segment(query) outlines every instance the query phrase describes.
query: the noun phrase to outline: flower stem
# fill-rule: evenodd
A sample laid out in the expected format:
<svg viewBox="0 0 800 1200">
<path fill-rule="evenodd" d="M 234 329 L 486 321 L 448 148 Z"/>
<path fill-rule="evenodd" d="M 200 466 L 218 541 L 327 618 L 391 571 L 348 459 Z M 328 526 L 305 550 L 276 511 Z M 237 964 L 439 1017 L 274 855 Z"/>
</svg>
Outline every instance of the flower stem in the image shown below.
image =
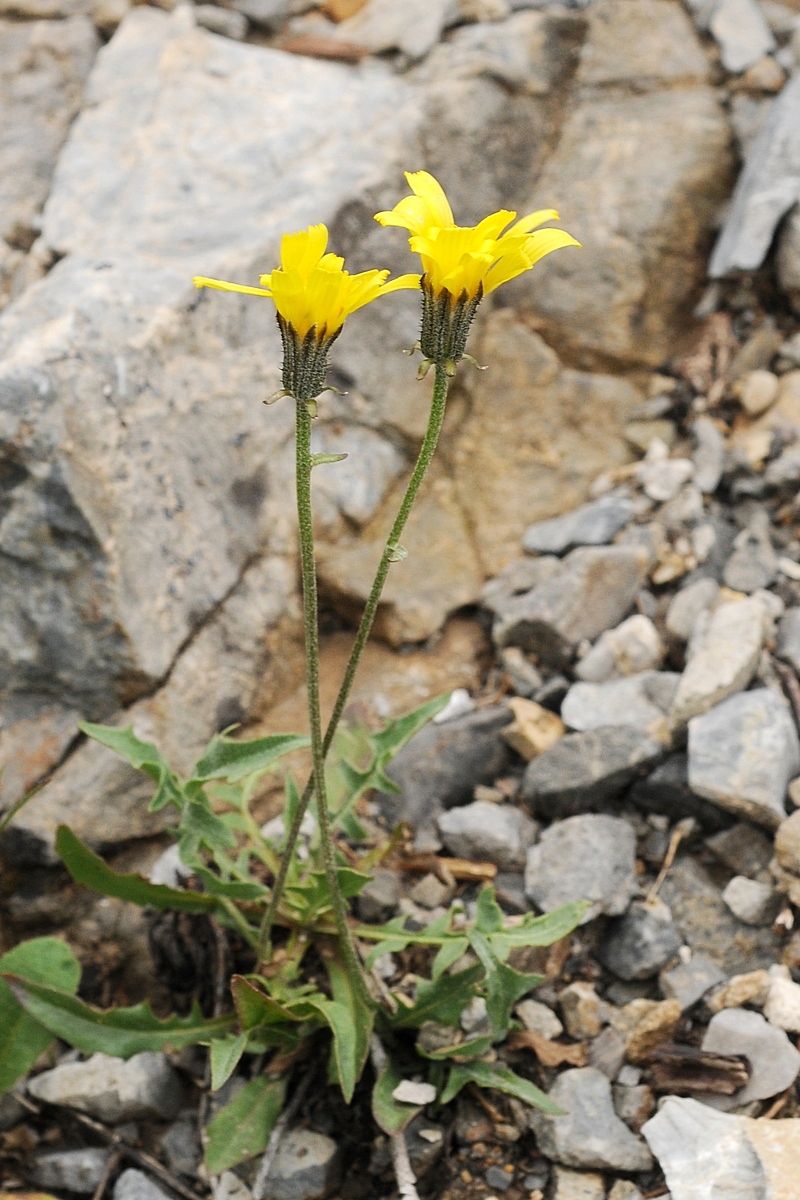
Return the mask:
<svg viewBox="0 0 800 1200">
<path fill-rule="evenodd" d="M 361 656 L 371 631 L 384 585 L 392 562 L 396 561 L 399 542 L 426 472 L 434 455 L 444 420 L 449 380 L 444 365 L 436 365 L 434 386 L 427 430 L 401 505 L 388 538 L 362 617 L 346 670 L 322 744 L 322 760 L 327 755 L 350 693 Z M 269 958 L 271 932 L 278 910 L 302 821 L 315 788 L 316 767 L 305 788 L 282 852 L 280 870 L 273 886 L 269 904 L 265 912 L 261 927 L 259 957 L 262 962 Z"/>
<path fill-rule="evenodd" d="M 346 907 L 337 876 L 333 836 L 327 800 L 324 767 L 325 753 L 321 728 L 319 684 L 319 654 L 318 605 L 311 494 L 311 419 L 306 401 L 296 400 L 296 486 L 300 544 L 307 687 L 313 769 L 313 790 L 316 794 L 321 843 L 326 875 L 336 926 L 347 971 L 354 993 L 370 1003 L 348 922 Z M 284 862 L 289 855 L 284 851 Z"/>
</svg>

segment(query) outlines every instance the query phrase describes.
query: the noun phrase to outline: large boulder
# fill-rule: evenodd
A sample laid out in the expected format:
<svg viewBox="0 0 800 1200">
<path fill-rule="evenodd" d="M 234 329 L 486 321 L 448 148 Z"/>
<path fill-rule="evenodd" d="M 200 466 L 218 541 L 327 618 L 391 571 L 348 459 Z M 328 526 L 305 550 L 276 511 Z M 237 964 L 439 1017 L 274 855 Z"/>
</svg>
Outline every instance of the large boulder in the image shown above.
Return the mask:
<svg viewBox="0 0 800 1200">
<path fill-rule="evenodd" d="M 589 33 L 583 49 L 574 96 L 556 148 L 536 182 L 528 208 L 559 208 L 564 227 L 583 243 L 583 250 L 553 255 L 539 267 L 534 282 L 522 278 L 513 289 L 518 301 L 541 321 L 547 340 L 582 363 L 603 365 L 610 360 L 658 364 L 671 349 L 671 338 L 686 319 L 693 293 L 701 286 L 715 215 L 728 194 L 733 166 L 729 125 L 708 77 L 708 65 L 686 13 L 668 0 L 601 0 L 589 10 Z"/>
</svg>

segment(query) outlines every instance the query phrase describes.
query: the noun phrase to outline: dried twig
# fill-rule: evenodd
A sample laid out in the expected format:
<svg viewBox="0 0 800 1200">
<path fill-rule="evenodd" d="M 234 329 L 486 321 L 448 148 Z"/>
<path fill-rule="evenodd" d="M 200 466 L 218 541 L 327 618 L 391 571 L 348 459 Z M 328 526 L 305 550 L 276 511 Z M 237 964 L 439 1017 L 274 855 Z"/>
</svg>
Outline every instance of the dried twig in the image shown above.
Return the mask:
<svg viewBox="0 0 800 1200">
<path fill-rule="evenodd" d="M 396 865 L 400 870 L 412 872 L 431 872 L 447 884 L 448 878 L 442 874 L 447 871 L 451 880 L 477 881 L 494 879 L 498 872 L 497 864 L 486 862 L 475 862 L 461 859 L 440 857 L 433 854 L 416 854 L 398 859 Z"/>
<path fill-rule="evenodd" d="M 770 1120 L 776 1117 L 783 1109 L 788 1101 L 793 1090 L 793 1084 L 784 1092 L 778 1096 L 770 1107 L 759 1119 L 764 1120 Z"/>
<path fill-rule="evenodd" d="M 646 898 L 646 903 L 650 904 L 654 902 L 673 862 L 681 841 L 695 827 L 693 817 L 678 822 L 672 833 L 667 851 L 657 878 Z"/>
<path fill-rule="evenodd" d="M 138 1150 L 124 1142 L 120 1136 L 98 1121 L 74 1110 L 70 1110 L 70 1117 L 112 1146 L 119 1157 L 127 1159 L 161 1179 L 171 1189 L 186 1200 L 200 1200 L 196 1193 L 188 1187 L 172 1172 L 148 1154 Z"/>
<path fill-rule="evenodd" d="M 272 1131 L 259 1168 L 252 1190 L 253 1200 L 264 1200 L 268 1176 L 283 1137 L 289 1124 L 297 1112 L 307 1092 L 316 1071 L 316 1062 L 312 1061 L 297 1087 L 289 1103 L 284 1110 Z"/>
<path fill-rule="evenodd" d="M 109 1155 L 96 1188 L 93 1194 L 92 1200 L 102 1200 L 109 1183 L 113 1175 L 119 1166 L 121 1159 L 121 1155 L 117 1150 L 113 1150 Z"/>
<path fill-rule="evenodd" d="M 399 1194 L 401 1200 L 419 1200 L 416 1182 L 404 1137 L 401 1132 L 390 1136 L 390 1151 Z M 377 1075 L 385 1068 L 387 1061 L 387 1057 L 383 1047 L 377 1035 L 373 1034 L 370 1039 L 370 1055 L 374 1071 Z M 260 1200 L 257 1196 L 253 1200 Z"/>
</svg>

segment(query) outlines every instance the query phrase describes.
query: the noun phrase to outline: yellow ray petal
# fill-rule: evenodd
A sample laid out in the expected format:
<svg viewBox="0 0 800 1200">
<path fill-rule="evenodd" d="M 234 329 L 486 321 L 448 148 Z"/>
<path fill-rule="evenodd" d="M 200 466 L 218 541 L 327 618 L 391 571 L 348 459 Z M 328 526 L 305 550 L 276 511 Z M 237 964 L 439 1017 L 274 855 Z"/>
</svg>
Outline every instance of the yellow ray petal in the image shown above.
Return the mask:
<svg viewBox="0 0 800 1200">
<path fill-rule="evenodd" d="M 534 212 L 523 217 L 512 226 L 507 232 L 506 236 L 514 236 L 520 234 L 527 233 L 549 220 L 560 220 L 558 210 L 552 209 L 547 209 Z"/>
<path fill-rule="evenodd" d="M 196 288 L 210 287 L 214 289 L 269 297 L 273 294 L 270 289 L 237 284 L 205 277 L 195 276 L 193 279 L 193 283 Z"/>
</svg>

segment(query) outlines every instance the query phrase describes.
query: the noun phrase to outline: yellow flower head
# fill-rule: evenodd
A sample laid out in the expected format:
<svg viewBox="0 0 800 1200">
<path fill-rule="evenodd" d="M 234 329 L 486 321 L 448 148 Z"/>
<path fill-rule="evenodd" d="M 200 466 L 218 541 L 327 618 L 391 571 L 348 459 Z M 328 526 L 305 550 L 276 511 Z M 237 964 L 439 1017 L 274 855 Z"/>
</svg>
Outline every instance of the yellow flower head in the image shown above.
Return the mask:
<svg viewBox="0 0 800 1200">
<path fill-rule="evenodd" d="M 341 257 L 326 252 L 329 231 L 323 223 L 298 232 L 284 235 L 281 244 L 281 266 L 260 278 L 260 287 L 246 286 L 198 276 L 193 281 L 196 287 L 208 287 L 273 298 L 279 316 L 301 341 L 313 330 L 318 342 L 329 340 L 339 332 L 347 316 L 382 295 L 402 289 L 419 287 L 419 275 L 406 275 L 387 282 L 389 270 L 370 270 L 353 276 L 346 271 Z"/>
<path fill-rule="evenodd" d="M 405 174 L 414 195 L 401 200 L 393 210 L 378 213 L 374 218 L 384 226 L 396 226 L 410 230 L 410 247 L 421 256 L 424 273 L 423 279 L 435 296 L 446 290 L 455 300 L 464 297 L 468 302 L 481 297 L 533 267 L 542 258 L 558 248 L 581 245 L 572 236 L 560 229 L 537 229 L 546 221 L 559 219 L 556 210 L 542 210 L 525 216 L 506 229 L 516 216 L 514 212 L 501 210 L 486 217 L 476 227 L 461 227 L 455 224 L 451 207 L 441 186 L 435 178 L 425 171 Z"/>
</svg>

